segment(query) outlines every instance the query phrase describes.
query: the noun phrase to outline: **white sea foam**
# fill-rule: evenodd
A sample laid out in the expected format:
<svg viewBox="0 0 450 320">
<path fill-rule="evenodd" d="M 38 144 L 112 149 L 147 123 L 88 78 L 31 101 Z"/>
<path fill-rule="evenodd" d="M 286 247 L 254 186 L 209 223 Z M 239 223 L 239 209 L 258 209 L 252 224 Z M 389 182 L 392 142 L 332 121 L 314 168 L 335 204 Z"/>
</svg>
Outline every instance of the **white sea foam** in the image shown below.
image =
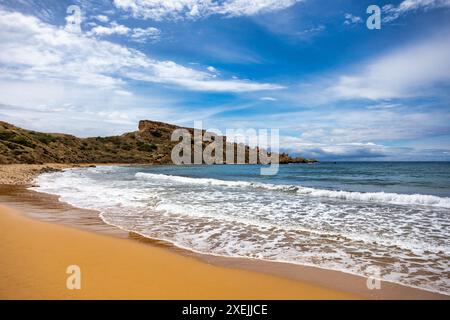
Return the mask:
<svg viewBox="0 0 450 320">
<path fill-rule="evenodd" d="M 168 175 L 139 172 L 134 175 L 138 178 L 171 181 L 176 183 L 180 183 L 198 185 L 204 185 L 219 186 L 237 188 L 258 188 L 276 191 L 297 192 L 298 194 L 316 197 L 334 198 L 339 199 L 357 201 L 371 201 L 404 205 L 422 205 L 446 208 L 450 208 L 450 198 L 418 194 L 403 194 L 379 192 L 356 192 L 332 190 L 318 189 L 292 185 L 282 185 L 244 181 L 230 181 L 207 178 L 196 178 Z"/>
<path fill-rule="evenodd" d="M 67 170 L 63 172 L 49 173 L 39 176 L 33 189 L 59 195 L 61 200 L 83 208 L 100 210 L 100 217 L 107 223 L 152 238 L 168 241 L 180 247 L 203 253 L 236 257 L 245 257 L 310 265 L 364 275 L 367 267 L 381 262 L 383 279 L 444 293 L 450 294 L 450 282 L 448 278 L 450 248 L 448 239 L 449 225 L 448 221 L 447 198 L 419 195 L 406 195 L 390 193 L 369 193 L 338 191 L 245 181 L 230 181 L 207 178 L 197 178 L 142 172 L 124 168 L 91 168 Z"/>
</svg>

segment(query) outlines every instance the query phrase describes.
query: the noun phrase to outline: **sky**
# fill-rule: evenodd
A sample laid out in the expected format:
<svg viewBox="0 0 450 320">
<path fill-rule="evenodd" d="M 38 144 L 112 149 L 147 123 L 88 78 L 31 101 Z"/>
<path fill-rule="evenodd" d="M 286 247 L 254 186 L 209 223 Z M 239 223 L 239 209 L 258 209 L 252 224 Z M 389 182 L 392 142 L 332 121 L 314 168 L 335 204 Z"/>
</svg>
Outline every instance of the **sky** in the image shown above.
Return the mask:
<svg viewBox="0 0 450 320">
<path fill-rule="evenodd" d="M 0 0 L 0 119 L 31 130 L 70 133 L 81 137 L 114 135 L 136 130 L 138 121 L 145 118 L 193 128 L 194 121 L 203 121 L 203 129 L 280 129 L 281 149 L 295 155 L 334 161 L 359 161 L 450 160 L 450 0 L 406 0 L 396 1 L 334 0 L 70 0 Z M 381 9 L 381 30 L 369 30 L 366 25 L 368 5 L 377 4 Z M 77 13 L 70 9 L 71 4 L 80 7 L 80 27 L 76 28 Z"/>
</svg>

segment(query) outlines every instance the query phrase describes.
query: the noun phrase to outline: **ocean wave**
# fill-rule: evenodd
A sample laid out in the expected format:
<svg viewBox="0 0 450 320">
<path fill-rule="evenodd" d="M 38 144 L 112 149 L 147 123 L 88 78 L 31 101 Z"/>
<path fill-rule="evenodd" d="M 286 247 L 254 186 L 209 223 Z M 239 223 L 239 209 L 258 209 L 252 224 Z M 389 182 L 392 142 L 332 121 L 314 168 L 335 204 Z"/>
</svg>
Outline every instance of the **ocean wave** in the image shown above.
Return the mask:
<svg viewBox="0 0 450 320">
<path fill-rule="evenodd" d="M 273 191 L 294 192 L 303 195 L 315 197 L 331 198 L 354 201 L 371 202 L 377 202 L 404 205 L 422 205 L 446 208 L 450 208 L 450 198 L 419 194 L 405 194 L 378 192 L 359 192 L 335 190 L 318 189 L 300 186 L 290 185 L 283 185 L 244 181 L 231 181 L 208 178 L 195 178 L 179 176 L 139 172 L 135 174 L 136 178 L 165 181 L 169 181 L 179 183 L 197 185 L 206 185 L 239 188 L 259 188 Z"/>
<path fill-rule="evenodd" d="M 307 265 L 366 276 L 367 267 L 389 259 L 391 263 L 383 264 L 381 277 L 385 280 L 449 295 L 450 285 L 447 278 L 449 247 L 446 235 L 447 211 L 437 207 L 448 207 L 449 198 L 440 198 L 435 196 L 353 192 L 317 189 L 294 185 L 273 184 L 247 181 L 230 181 L 217 179 L 139 172 L 141 168 L 134 169 L 114 168 L 104 169 L 84 168 L 40 175 L 31 189 L 58 195 L 60 200 L 82 208 L 98 210 L 100 218 L 106 223 L 128 231 L 137 233 L 145 237 L 169 242 L 181 248 L 200 253 L 231 257 L 248 258 Z M 405 203 L 410 205 L 391 208 L 379 202 Z M 412 208 L 411 204 L 431 205 L 436 207 L 417 206 Z M 335 202 L 320 197 L 337 198 Z"/>
</svg>

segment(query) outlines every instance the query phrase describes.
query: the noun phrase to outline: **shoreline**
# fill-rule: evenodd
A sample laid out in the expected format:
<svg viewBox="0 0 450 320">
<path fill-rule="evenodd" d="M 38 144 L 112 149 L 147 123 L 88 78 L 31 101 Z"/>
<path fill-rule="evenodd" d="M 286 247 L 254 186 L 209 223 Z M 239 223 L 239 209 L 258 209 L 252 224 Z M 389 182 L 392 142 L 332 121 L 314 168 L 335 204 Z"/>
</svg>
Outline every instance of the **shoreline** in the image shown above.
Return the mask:
<svg viewBox="0 0 450 320">
<path fill-rule="evenodd" d="M 309 284 L 351 295 L 355 298 L 384 299 L 450 299 L 448 296 L 422 289 L 406 286 L 392 282 L 382 281 L 382 290 L 368 290 L 366 286 L 366 278 L 341 271 L 331 270 L 313 266 L 306 266 L 285 262 L 236 257 L 229 257 L 200 253 L 180 247 L 162 240 L 150 239 L 137 234 L 125 231 L 105 223 L 98 215 L 97 211 L 77 208 L 59 201 L 57 196 L 29 190 L 26 189 L 27 184 L 23 184 L 16 187 L 4 186 L 0 190 L 0 201 L 6 201 L 8 206 L 16 207 L 23 214 L 34 219 L 43 220 L 52 224 L 67 226 L 113 237 L 130 240 L 137 243 L 142 243 L 150 248 L 155 247 L 163 249 L 184 257 L 193 258 L 201 263 L 233 270 L 244 270 L 252 273 L 278 277 L 290 281 Z M 48 210 L 49 204 L 52 210 L 59 213 L 67 209 L 71 217 L 74 213 L 81 220 L 76 223 L 72 220 L 56 219 L 50 214 L 46 213 L 42 215 L 30 213 L 34 209 L 20 202 L 27 196 L 35 199 L 28 202 L 39 201 L 46 203 L 43 210 Z M 10 199 L 5 198 L 5 188 L 16 188 L 16 203 Z M 75 167 L 67 165 L 63 168 Z M 88 164 L 84 166 L 92 166 L 95 164 Z M 121 165 L 119 164 L 105 164 L 109 165 Z"/>
<path fill-rule="evenodd" d="M 65 169 L 89 167 L 106 166 L 130 166 L 130 164 L 116 163 L 82 163 L 78 164 L 60 163 L 48 163 L 44 164 L 0 164 L 0 185 L 31 186 L 35 177 L 43 173 L 61 171 Z"/>
<path fill-rule="evenodd" d="M 143 244 L 136 241 L 120 239 L 63 226 L 34 220 L 25 217 L 15 210 L 2 206 L 0 208 L 0 224 L 4 229 L 0 234 L 0 250 L 2 259 L 0 261 L 0 299 L 195 299 L 359 299 L 359 296 L 306 283 L 239 269 L 220 267 L 202 262 L 192 257 L 184 256 L 163 248 Z M 66 285 L 67 277 L 66 270 L 69 265 L 78 265 L 81 270 L 81 290 L 67 290 Z"/>
</svg>

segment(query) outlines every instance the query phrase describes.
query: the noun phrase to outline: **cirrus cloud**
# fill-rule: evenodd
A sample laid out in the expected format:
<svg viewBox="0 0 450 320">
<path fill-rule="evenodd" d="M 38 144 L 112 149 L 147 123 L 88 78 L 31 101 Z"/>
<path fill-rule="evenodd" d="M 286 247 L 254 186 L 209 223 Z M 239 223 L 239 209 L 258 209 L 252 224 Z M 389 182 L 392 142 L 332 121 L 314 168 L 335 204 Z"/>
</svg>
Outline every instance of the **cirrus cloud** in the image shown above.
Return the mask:
<svg viewBox="0 0 450 320">
<path fill-rule="evenodd" d="M 114 5 L 118 8 L 132 13 L 134 17 L 138 18 L 158 20 L 162 20 L 197 19 L 217 14 L 229 17 L 248 16 L 281 10 L 290 7 L 301 0 L 114 0 Z"/>
<path fill-rule="evenodd" d="M 116 22 L 111 22 L 109 26 L 103 26 L 97 25 L 92 28 L 86 35 L 93 36 L 99 36 L 97 37 L 116 35 L 129 36 L 131 40 L 136 42 L 143 43 L 149 41 L 154 42 L 160 40 L 161 31 L 155 27 L 139 28 L 130 28 L 126 26 L 119 24 Z"/>
<path fill-rule="evenodd" d="M 428 10 L 440 8 L 450 8 L 450 0 L 404 0 L 397 6 L 390 4 L 384 6 L 383 11 L 386 15 L 383 20 L 386 22 L 390 22 L 397 19 L 402 16 L 410 12 L 421 10 Z"/>
</svg>

